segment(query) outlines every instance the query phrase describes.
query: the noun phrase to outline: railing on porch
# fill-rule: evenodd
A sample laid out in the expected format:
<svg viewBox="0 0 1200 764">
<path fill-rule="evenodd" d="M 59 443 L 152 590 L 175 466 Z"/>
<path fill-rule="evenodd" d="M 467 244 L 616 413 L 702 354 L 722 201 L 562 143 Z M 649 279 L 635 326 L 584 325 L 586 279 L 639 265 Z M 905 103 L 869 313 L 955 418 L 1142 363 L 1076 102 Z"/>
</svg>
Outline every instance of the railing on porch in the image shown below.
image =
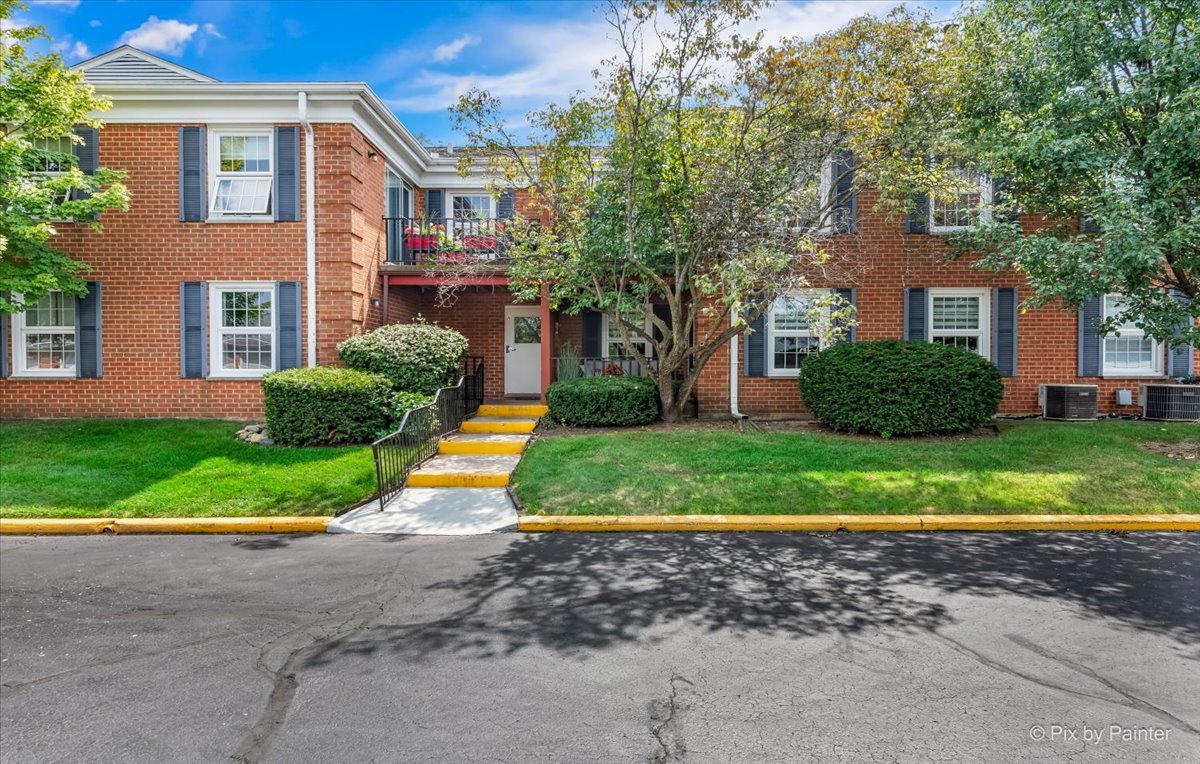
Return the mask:
<svg viewBox="0 0 1200 764">
<path fill-rule="evenodd" d="M 438 389 L 432 402 L 406 412 L 397 430 L 372 443 L 376 470 L 380 507 L 381 512 L 388 502 L 402 491 L 408 476 L 416 467 L 436 454 L 440 439 L 445 435 L 458 430 L 464 420 L 478 410 L 483 400 L 484 362 L 483 357 L 469 356 L 464 359 L 464 372 L 455 386 Z"/>
<path fill-rule="evenodd" d="M 647 376 L 654 371 L 653 360 L 649 361 L 651 365 L 648 370 L 634 356 L 609 356 L 597 357 L 557 356 L 552 359 L 552 367 L 555 380 L 562 380 L 583 377 L 612 376 Z"/>
<path fill-rule="evenodd" d="M 492 260 L 502 263 L 508 238 L 505 232 L 506 221 L 494 218 L 469 218 L 457 217 L 432 218 L 384 217 L 388 262 L 405 265 L 451 265 L 472 260 Z"/>
</svg>

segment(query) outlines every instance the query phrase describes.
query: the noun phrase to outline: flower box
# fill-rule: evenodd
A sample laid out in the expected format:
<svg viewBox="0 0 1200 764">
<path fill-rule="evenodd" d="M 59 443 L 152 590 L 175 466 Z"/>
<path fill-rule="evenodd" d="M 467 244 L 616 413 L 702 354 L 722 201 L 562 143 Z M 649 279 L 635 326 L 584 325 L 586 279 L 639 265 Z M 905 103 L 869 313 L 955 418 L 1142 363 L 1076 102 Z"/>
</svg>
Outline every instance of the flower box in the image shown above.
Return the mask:
<svg viewBox="0 0 1200 764">
<path fill-rule="evenodd" d="M 490 236 L 473 235 L 463 236 L 462 242 L 465 248 L 472 250 L 495 250 L 498 243 L 496 239 Z"/>
<path fill-rule="evenodd" d="M 408 249 L 414 251 L 427 251 L 436 249 L 440 240 L 437 234 L 425 234 L 415 235 L 411 234 L 405 236 L 405 244 Z"/>
<path fill-rule="evenodd" d="M 463 263 L 465 256 L 464 252 L 450 251 L 437 253 L 437 262 L 442 264 L 453 263 Z"/>
</svg>

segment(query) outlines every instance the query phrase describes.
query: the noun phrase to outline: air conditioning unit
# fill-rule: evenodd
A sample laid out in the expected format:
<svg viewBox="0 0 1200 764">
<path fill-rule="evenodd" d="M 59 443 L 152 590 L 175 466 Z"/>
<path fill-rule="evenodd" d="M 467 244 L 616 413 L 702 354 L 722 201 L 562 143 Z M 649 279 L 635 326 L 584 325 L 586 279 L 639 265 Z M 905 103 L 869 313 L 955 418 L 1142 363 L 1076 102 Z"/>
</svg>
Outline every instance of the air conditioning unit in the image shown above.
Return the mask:
<svg viewBox="0 0 1200 764">
<path fill-rule="evenodd" d="M 1086 421 L 1095 421 L 1097 413 L 1098 386 L 1094 385 L 1066 384 L 1041 384 L 1039 388 L 1039 404 L 1043 411 L 1043 418 L 1049 420 Z"/>
<path fill-rule="evenodd" d="M 1200 385 L 1168 384 L 1148 384 L 1139 386 L 1139 403 L 1142 408 L 1143 418 L 1150 420 L 1171 421 L 1200 421 Z"/>
</svg>

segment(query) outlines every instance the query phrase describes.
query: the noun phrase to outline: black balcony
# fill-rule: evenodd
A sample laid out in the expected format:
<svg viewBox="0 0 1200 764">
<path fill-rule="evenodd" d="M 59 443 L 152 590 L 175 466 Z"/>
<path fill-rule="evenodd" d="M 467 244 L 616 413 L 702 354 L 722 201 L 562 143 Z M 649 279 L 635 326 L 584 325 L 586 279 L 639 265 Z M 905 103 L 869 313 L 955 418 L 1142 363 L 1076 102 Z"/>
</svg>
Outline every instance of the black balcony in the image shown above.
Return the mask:
<svg viewBox="0 0 1200 764">
<path fill-rule="evenodd" d="M 387 242 L 387 262 L 401 265 L 424 266 L 463 264 L 482 261 L 495 261 L 501 264 L 505 259 L 504 253 L 509 239 L 505 232 L 506 221 L 494 218 L 428 218 L 384 217 Z"/>
</svg>

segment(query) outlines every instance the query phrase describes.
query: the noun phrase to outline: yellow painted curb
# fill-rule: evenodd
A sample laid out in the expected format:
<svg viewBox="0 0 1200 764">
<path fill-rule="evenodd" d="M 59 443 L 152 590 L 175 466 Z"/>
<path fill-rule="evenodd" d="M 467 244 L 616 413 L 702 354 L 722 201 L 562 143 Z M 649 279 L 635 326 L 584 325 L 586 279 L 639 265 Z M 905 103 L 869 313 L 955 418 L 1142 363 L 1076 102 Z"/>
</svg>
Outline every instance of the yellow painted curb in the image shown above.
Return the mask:
<svg viewBox="0 0 1200 764">
<path fill-rule="evenodd" d="M 417 471 L 409 475 L 407 482 L 407 487 L 504 487 L 508 485 L 510 477 L 508 473 L 446 473 Z"/>
<path fill-rule="evenodd" d="M 533 432 L 537 424 L 536 420 L 505 422 L 484 422 L 469 420 L 462 423 L 459 430 L 464 433 L 519 434 Z"/>
<path fill-rule="evenodd" d="M 548 407 L 540 404 L 484 404 L 479 407 L 476 416 L 501 417 L 528 417 L 539 418 L 548 413 Z"/>
<path fill-rule="evenodd" d="M 42 519 L 0 518 L 0 535 L 93 534 L 107 532 L 122 534 L 228 534 L 251 533 L 319 533 L 325 531 L 330 517 L 260 517 L 222 518 L 122 518 Z"/>
<path fill-rule="evenodd" d="M 438 452 L 439 454 L 460 455 L 514 455 L 521 454 L 525 447 L 526 443 L 522 441 L 501 441 L 497 442 L 477 441 L 460 441 L 452 439 L 445 439 L 440 442 Z"/>
<path fill-rule="evenodd" d="M 657 532 L 680 531 L 704 532 L 719 531 L 747 532 L 752 531 L 1107 531 L 1200 531 L 1200 514 L 1177 514 L 1173 515 L 817 515 L 783 515 L 769 516 L 735 515 L 637 516 L 525 516 L 518 519 L 518 530 L 526 532 L 576 531 L 585 532 Z"/>
</svg>

